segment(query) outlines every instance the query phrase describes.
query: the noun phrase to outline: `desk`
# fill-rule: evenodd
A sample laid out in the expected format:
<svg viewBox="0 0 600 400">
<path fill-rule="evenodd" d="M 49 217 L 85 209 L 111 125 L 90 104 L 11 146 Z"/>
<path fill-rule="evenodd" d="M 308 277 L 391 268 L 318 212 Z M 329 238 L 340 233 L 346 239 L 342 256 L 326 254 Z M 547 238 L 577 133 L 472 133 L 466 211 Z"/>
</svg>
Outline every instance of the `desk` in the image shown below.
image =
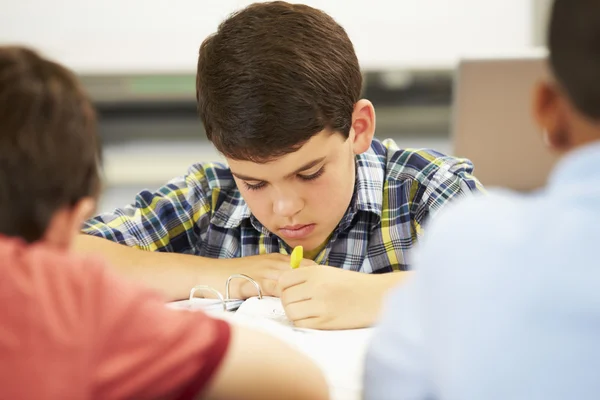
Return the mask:
<svg viewBox="0 0 600 400">
<path fill-rule="evenodd" d="M 363 329 L 339 331 L 324 331 L 290 328 L 273 321 L 216 311 L 208 313 L 215 317 L 223 319 L 233 324 L 243 326 L 262 331 L 277 337 L 295 347 L 313 359 L 323 372 L 330 388 L 330 395 L 332 400 L 358 400 L 362 398 L 364 367 L 364 363 L 369 342 L 374 329 Z"/>
</svg>

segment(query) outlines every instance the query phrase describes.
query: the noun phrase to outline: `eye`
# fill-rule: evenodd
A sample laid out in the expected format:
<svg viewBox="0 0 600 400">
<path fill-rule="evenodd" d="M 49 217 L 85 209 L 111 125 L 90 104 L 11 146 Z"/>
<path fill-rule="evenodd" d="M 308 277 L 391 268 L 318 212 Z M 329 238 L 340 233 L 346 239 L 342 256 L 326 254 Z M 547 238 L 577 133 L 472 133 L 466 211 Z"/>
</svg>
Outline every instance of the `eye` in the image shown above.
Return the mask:
<svg viewBox="0 0 600 400">
<path fill-rule="evenodd" d="M 302 180 L 306 181 L 310 181 L 314 180 L 318 178 L 325 172 L 325 168 L 323 167 L 321 167 L 318 171 L 310 175 L 298 175 L 298 177 Z"/>
<path fill-rule="evenodd" d="M 243 182 L 246 188 L 247 189 L 252 191 L 253 190 L 259 190 L 266 186 L 266 183 L 264 182 L 260 182 L 256 184 L 250 184 L 244 181 L 245 182 Z"/>
</svg>

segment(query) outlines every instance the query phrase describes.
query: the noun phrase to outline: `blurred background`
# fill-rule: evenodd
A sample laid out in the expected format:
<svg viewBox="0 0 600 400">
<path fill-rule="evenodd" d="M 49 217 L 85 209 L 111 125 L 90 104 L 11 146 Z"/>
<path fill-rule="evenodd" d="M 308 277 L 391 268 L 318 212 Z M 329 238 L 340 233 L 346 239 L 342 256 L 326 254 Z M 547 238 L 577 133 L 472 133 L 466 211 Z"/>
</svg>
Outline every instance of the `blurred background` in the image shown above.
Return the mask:
<svg viewBox="0 0 600 400">
<path fill-rule="evenodd" d="M 106 188 L 99 207 L 103 211 L 127 204 L 140 189 L 156 189 L 170 179 L 185 172 L 193 162 L 222 160 L 206 139 L 195 109 L 195 66 L 199 45 L 228 14 L 255 1 L 213 0 L 12 0 L 0 0 L 0 44 L 19 44 L 31 46 L 78 72 L 98 108 L 101 138 L 105 149 Z M 429 147 L 451 154 L 450 131 L 453 69 L 462 56 L 517 52 L 544 45 L 544 31 L 550 0 L 295 0 L 327 11 L 346 29 L 355 46 L 365 77 L 364 96 L 374 103 L 377 116 L 377 138 L 393 137 L 401 147 Z"/>
</svg>

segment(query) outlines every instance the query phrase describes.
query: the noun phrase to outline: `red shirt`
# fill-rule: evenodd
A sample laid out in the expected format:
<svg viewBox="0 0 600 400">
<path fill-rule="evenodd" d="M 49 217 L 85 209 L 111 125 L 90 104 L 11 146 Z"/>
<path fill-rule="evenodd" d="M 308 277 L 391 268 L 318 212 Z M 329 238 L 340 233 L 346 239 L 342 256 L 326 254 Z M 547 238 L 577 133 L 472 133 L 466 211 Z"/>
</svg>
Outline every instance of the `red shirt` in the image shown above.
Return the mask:
<svg viewBox="0 0 600 400">
<path fill-rule="evenodd" d="M 230 339 L 230 328 L 225 322 L 212 319 L 201 313 L 167 309 L 162 298 L 154 293 L 116 277 L 96 259 L 80 259 L 40 244 L 29 246 L 17 240 L 0 237 L 0 399 L 181 399 L 194 398 L 204 387 L 224 357 Z"/>
</svg>

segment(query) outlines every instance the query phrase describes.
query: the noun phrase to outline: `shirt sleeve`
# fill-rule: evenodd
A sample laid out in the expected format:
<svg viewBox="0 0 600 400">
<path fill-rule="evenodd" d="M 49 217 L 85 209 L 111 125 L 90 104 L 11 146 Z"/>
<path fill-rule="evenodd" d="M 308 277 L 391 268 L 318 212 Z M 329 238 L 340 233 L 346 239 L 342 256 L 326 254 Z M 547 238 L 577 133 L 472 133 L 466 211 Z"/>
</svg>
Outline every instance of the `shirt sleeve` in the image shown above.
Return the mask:
<svg viewBox="0 0 600 400">
<path fill-rule="evenodd" d="M 369 348 L 366 359 L 364 382 L 364 400 L 434 400 L 428 374 L 426 355 L 424 351 L 423 334 L 421 322 L 419 318 L 420 309 L 414 280 L 410 280 L 393 292 L 387 300 L 382 319 L 377 327 Z"/>
<path fill-rule="evenodd" d="M 480 182 L 472 175 L 473 171 L 473 165 L 469 160 L 465 159 L 443 156 L 443 157 L 430 158 L 431 166 L 427 169 L 428 173 L 420 177 L 416 190 L 412 191 L 414 197 L 411 202 L 417 205 L 413 220 L 417 234 L 421 236 L 423 232 L 423 226 L 449 203 L 463 197 L 478 193 L 484 193 L 484 189 Z"/>
<path fill-rule="evenodd" d="M 480 199 L 473 197 L 464 201 L 452 203 L 432 221 L 427 234 L 416 247 L 414 266 L 415 272 L 406 282 L 398 286 L 386 300 L 382 316 L 369 348 L 366 363 L 364 384 L 366 400 L 435 400 L 439 398 L 439 386 L 445 382 L 440 382 L 440 365 L 453 370 L 457 365 L 453 353 L 455 349 L 443 337 L 452 335 L 452 331 L 461 326 L 461 322 L 447 305 L 455 301 L 457 292 L 464 291 L 464 285 L 476 286 L 477 282 L 460 267 L 465 263 L 457 261 L 467 259 L 472 255 L 465 251 L 457 251 L 474 227 L 474 217 L 466 218 L 475 207 L 484 212 L 488 209 Z M 474 323 L 465 327 L 470 330 L 478 324 Z"/>
<path fill-rule="evenodd" d="M 166 399 L 195 399 L 210 380 L 225 355 L 230 340 L 230 327 L 226 322 L 208 317 L 204 313 L 168 309 L 162 298 L 153 292 L 138 287 L 113 275 L 111 271 L 100 266 L 90 266 L 93 276 L 87 286 L 92 289 L 86 291 L 84 302 L 91 320 L 94 353 L 91 360 L 95 373 L 93 381 L 95 398 Z"/>
<path fill-rule="evenodd" d="M 82 230 L 83 233 L 104 238 L 128 246 L 150 251 L 157 251 L 181 253 L 189 252 L 197 242 L 202 233 L 207 230 L 212 211 L 209 188 L 206 170 L 199 164 L 191 167 L 186 175 L 173 180 L 154 192 L 146 190 L 138 194 L 133 204 L 96 216 L 85 223 Z"/>
</svg>

